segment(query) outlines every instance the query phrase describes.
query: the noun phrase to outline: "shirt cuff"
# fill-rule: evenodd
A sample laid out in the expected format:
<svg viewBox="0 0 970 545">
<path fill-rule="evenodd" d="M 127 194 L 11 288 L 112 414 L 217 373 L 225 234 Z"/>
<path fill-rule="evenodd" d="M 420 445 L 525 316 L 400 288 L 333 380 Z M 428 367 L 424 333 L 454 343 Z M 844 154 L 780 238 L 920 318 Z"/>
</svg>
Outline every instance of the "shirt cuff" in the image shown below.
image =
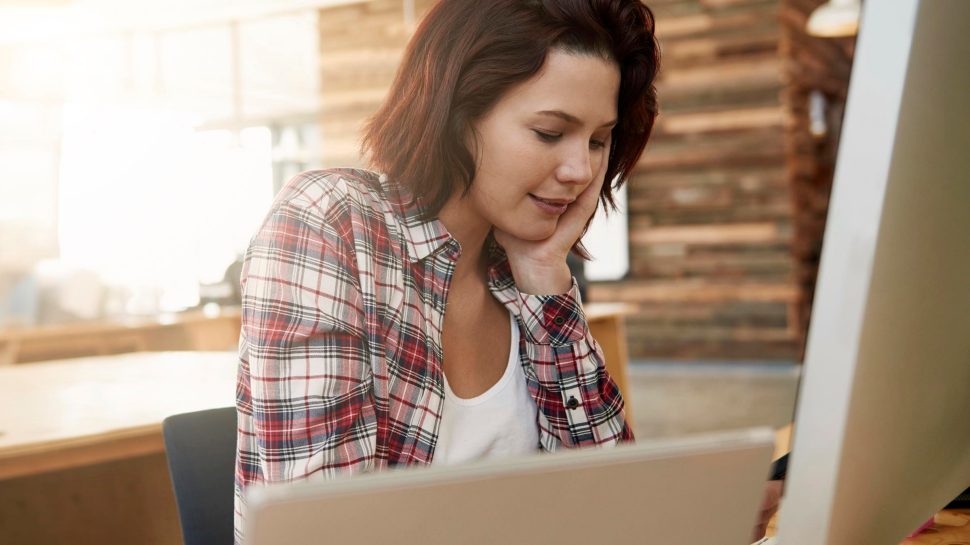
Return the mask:
<svg viewBox="0 0 970 545">
<path fill-rule="evenodd" d="M 554 295 L 534 295 L 518 292 L 518 301 L 520 313 L 523 320 L 529 341 L 536 344 L 559 346 L 571 344 L 582 339 L 587 335 L 588 327 L 582 305 L 578 284 L 573 277 L 571 289 L 564 294 Z"/>
</svg>

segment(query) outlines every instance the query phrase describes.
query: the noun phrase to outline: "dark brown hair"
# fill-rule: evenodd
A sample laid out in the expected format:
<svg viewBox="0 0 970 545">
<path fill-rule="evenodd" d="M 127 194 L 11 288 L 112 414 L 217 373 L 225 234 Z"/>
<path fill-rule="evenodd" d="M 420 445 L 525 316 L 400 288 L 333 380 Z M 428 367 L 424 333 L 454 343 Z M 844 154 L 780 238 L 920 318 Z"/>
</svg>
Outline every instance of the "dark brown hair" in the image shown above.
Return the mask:
<svg viewBox="0 0 970 545">
<path fill-rule="evenodd" d="M 467 192 L 475 175 L 475 158 L 465 143 L 473 122 L 482 117 L 511 87 L 532 77 L 540 70 L 550 49 L 557 48 L 573 53 L 597 55 L 617 63 L 621 76 L 617 107 L 618 123 L 613 130 L 611 150 L 601 200 L 614 207 L 611 181 L 619 177 L 617 188 L 633 170 L 649 138 L 657 112 L 656 92 L 653 83 L 659 67 L 659 49 L 654 38 L 654 20 L 651 11 L 638 0 L 440 0 L 429 12 L 410 41 L 387 99 L 366 127 L 362 146 L 372 165 L 406 187 L 424 202 L 426 218 L 435 217 L 457 188 Z"/>
</svg>

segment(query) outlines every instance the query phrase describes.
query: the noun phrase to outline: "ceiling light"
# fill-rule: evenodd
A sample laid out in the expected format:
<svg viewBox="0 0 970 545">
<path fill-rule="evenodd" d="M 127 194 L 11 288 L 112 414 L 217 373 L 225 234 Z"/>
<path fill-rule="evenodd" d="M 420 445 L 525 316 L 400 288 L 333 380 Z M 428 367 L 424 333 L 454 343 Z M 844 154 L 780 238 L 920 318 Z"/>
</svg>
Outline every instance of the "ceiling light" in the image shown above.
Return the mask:
<svg viewBox="0 0 970 545">
<path fill-rule="evenodd" d="M 807 23 L 807 30 L 810 35 L 821 37 L 849 37 L 857 34 L 861 9 L 860 0 L 829 0 L 827 3 L 815 9 L 812 13 Z"/>
</svg>

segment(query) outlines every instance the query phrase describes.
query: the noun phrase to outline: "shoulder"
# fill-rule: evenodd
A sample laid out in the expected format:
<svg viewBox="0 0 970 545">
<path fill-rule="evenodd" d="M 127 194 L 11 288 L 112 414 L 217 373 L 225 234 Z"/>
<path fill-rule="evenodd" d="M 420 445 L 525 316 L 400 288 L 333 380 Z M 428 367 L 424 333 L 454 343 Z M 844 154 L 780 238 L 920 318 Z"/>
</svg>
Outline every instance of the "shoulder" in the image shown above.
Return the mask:
<svg viewBox="0 0 970 545">
<path fill-rule="evenodd" d="M 382 192 L 379 174 L 368 170 L 347 168 L 333 168 L 306 171 L 294 176 L 280 191 L 275 199 L 272 209 L 274 213 L 281 210 L 299 211 L 310 222 L 328 222 L 343 216 L 359 216 L 381 218 L 388 207 L 387 199 Z"/>
</svg>

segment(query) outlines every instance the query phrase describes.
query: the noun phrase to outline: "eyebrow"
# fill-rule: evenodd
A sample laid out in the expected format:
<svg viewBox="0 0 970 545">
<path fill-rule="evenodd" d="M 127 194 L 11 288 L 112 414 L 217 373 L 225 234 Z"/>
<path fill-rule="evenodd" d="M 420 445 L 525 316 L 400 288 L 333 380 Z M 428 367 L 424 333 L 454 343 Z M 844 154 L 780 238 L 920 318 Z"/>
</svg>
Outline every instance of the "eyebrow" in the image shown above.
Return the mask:
<svg viewBox="0 0 970 545">
<path fill-rule="evenodd" d="M 555 117 L 562 119 L 567 122 L 574 124 L 581 125 L 582 123 L 580 119 L 568 113 L 558 110 L 546 110 L 537 112 L 537 114 Z M 615 126 L 618 120 L 615 119 L 600 126 L 600 128 L 603 128 Z"/>
</svg>

